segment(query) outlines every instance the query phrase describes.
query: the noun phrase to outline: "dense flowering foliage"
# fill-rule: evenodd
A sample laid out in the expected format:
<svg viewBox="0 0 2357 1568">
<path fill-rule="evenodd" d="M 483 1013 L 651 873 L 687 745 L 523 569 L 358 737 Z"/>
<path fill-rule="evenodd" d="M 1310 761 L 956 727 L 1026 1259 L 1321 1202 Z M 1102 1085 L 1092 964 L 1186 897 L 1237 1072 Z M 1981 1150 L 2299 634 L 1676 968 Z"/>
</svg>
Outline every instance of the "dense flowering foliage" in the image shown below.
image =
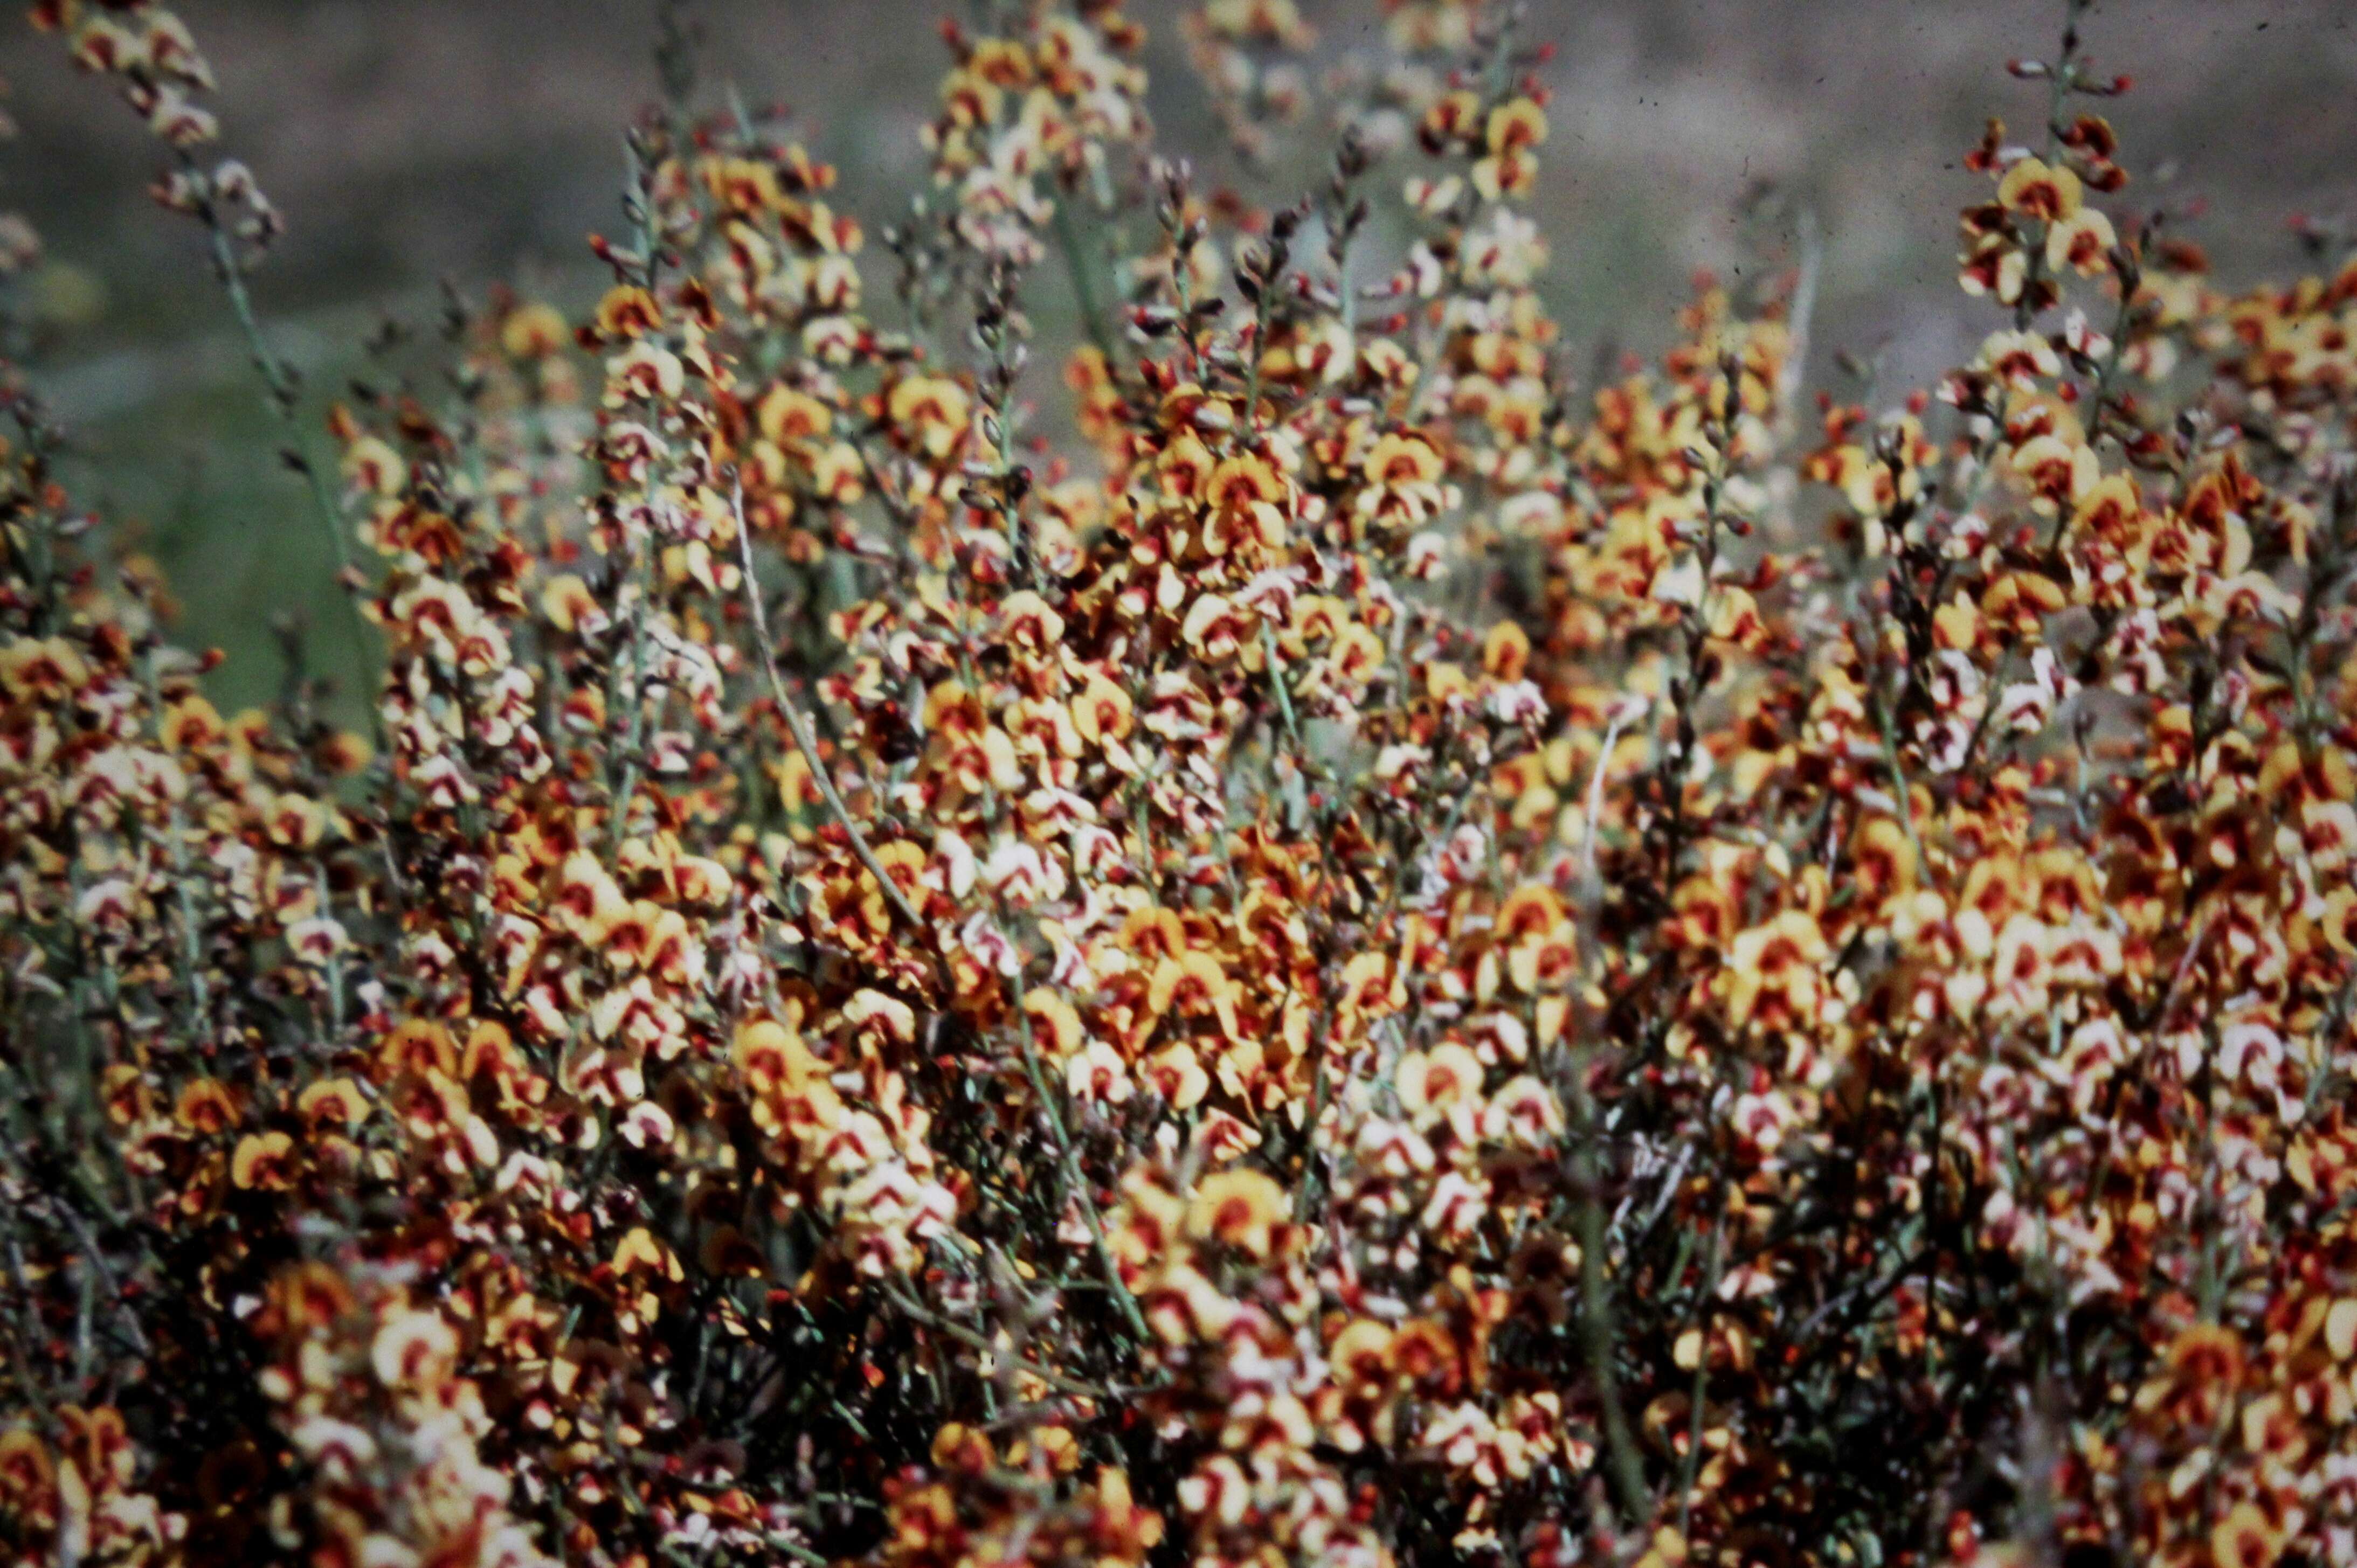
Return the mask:
<svg viewBox="0 0 2357 1568">
<path fill-rule="evenodd" d="M 1701 287 L 1670 353 L 1580 382 L 1534 288 L 1547 246 L 1521 205 L 1548 149 L 1532 18 L 1448 0 L 1394 4 L 1385 59 L 1337 73 L 1331 175 L 1297 205 L 1254 211 L 1153 154 L 1136 24 L 1110 0 L 1035 0 L 951 29 L 924 199 L 874 236 L 833 204 L 833 177 L 769 118 L 674 101 L 640 119 L 610 290 L 583 321 L 517 298 L 453 320 L 454 374 L 334 409 L 313 480 L 382 677 L 350 734 L 297 664 L 271 707 L 224 716 L 166 632 L 163 586 L 59 488 L 53 433 L 20 387 L 1 486 L 0 1548 L 10 1561 L 392 1568 L 739 1563 L 1224 1564 L 2346 1563 L 2357 1556 L 2356 887 L 2357 269 L 2231 294 L 2157 212 L 2137 212 L 2080 41 L 2016 69 L 2047 102 L 2023 143 L 1995 124 L 1973 156 L 1959 275 L 1991 312 L 1978 353 L 1930 389 L 1803 402 L 1808 281 Z M 201 224 L 232 298 L 277 219 L 244 168 L 214 161 L 202 56 L 168 13 L 141 0 L 39 11 L 172 148 L 160 199 Z M 1222 123 L 1253 159 L 1309 103 L 1307 31 L 1286 0 L 1210 0 L 1182 22 Z M 1028 365 L 1036 310 L 1080 321 L 1060 382 Z"/>
</svg>

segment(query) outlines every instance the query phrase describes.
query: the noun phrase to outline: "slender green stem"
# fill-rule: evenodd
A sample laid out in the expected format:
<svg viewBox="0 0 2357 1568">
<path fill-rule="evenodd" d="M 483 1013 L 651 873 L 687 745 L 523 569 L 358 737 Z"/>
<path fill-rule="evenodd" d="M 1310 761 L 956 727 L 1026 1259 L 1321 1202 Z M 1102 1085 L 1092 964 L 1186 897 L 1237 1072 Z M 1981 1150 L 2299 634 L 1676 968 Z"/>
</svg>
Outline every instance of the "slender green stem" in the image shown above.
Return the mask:
<svg viewBox="0 0 2357 1568">
<path fill-rule="evenodd" d="M 931 1328 L 976 1349 L 1010 1359 L 1020 1372 L 1062 1391 L 1104 1402 L 1114 1397 L 1109 1390 L 1070 1377 L 1028 1360 L 992 1342 L 986 1336 L 929 1309 L 905 1291 L 887 1284 L 882 1293 L 905 1315 Z"/>
<path fill-rule="evenodd" d="M 1915 863 L 1917 878 L 1928 881 L 1931 872 L 1912 817 L 1911 789 L 1900 756 L 1889 715 L 1878 683 L 1873 690 L 1873 711 L 1884 759 L 1891 779 L 1898 816 Z"/>
<path fill-rule="evenodd" d="M 618 775 L 610 788 L 609 844 L 618 847 L 626 832 L 632 799 L 637 790 L 645 710 L 645 679 L 647 664 L 647 618 L 651 608 L 642 596 L 633 609 L 628 725 L 619 761 Z"/>
<path fill-rule="evenodd" d="M 744 521 L 741 488 L 734 497 L 746 592 L 761 663 L 775 702 L 832 815 L 845 832 L 856 856 L 877 881 L 888 904 L 911 929 L 921 935 L 927 923 L 875 853 L 835 787 L 807 719 L 789 695 L 779 670 L 752 555 L 750 533 Z M 937 952 L 934 959 L 946 986 L 951 979 Z"/>
<path fill-rule="evenodd" d="M 1056 1144 L 1067 1184 L 1082 1213 L 1109 1289 L 1131 1327 L 1142 1343 L 1150 1336 L 1139 1305 L 1122 1277 L 1101 1216 L 1088 1186 L 1085 1174 L 1042 1065 L 1017 980 L 1010 976 L 1007 988 L 1017 1020 L 1026 1072 Z"/>
<path fill-rule="evenodd" d="M 1698 1474 L 1705 1425 L 1706 1396 L 1709 1368 L 1709 1312 L 1722 1278 L 1727 1251 L 1724 1227 L 1715 1227 L 1706 1280 L 1696 1316 L 1696 1328 L 1701 1339 L 1690 1395 L 1689 1439 L 1681 1471 L 1678 1530 L 1681 1539 L 1688 1536 L 1693 1494 Z"/>
<path fill-rule="evenodd" d="M 1609 1477 L 1627 1528 L 1641 1529 L 1652 1515 L 1653 1504 L 1619 1387 L 1616 1336 L 1609 1280 L 1606 1272 L 1607 1227 L 1593 1154 L 1595 1118 L 1576 1061 L 1571 1069 L 1571 1095 L 1575 1122 L 1571 1176 L 1578 1198 L 1582 1337 L 1603 1419 Z"/>
</svg>

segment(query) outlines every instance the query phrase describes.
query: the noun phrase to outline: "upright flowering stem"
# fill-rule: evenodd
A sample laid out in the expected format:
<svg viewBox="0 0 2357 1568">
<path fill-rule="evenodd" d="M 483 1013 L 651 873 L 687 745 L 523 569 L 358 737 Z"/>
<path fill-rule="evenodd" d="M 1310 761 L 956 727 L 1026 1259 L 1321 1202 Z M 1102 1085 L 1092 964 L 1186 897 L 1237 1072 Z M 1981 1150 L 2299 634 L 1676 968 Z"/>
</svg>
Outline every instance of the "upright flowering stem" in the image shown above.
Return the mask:
<svg viewBox="0 0 2357 1568">
<path fill-rule="evenodd" d="M 1027 1076 L 1040 1114 L 1049 1125 L 1063 1171 L 1066 1188 L 1082 1215 L 1107 1287 L 1137 1341 L 1144 1344 L 1149 1333 L 1143 1313 L 1123 1278 L 1110 1245 L 1102 1217 L 1055 1094 L 1042 1067 L 1018 981 L 1010 977 L 1007 988 Z"/>
<path fill-rule="evenodd" d="M 877 882 L 883 896 L 914 935 L 922 935 L 927 928 L 922 917 L 879 859 L 837 790 L 809 722 L 787 691 L 779 671 L 752 555 L 750 532 L 739 523 L 738 539 L 748 606 L 762 669 L 778 708 L 830 811 L 862 864 Z M 742 516 L 741 491 L 737 502 L 737 515 Z"/>
</svg>

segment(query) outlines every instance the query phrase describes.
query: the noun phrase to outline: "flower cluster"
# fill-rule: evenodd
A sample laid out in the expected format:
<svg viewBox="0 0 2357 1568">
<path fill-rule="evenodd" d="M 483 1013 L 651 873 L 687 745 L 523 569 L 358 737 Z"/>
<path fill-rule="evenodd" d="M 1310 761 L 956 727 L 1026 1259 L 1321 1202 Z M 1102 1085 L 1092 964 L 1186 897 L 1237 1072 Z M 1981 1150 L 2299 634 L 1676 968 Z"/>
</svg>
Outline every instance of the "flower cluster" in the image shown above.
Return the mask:
<svg viewBox="0 0 2357 1568">
<path fill-rule="evenodd" d="M 1994 124 L 1971 157 L 1960 278 L 2000 313 L 1974 357 L 1922 392 L 1802 404 L 1808 281 L 1702 285 L 1669 353 L 1578 386 L 1537 290 L 1548 249 L 1526 209 L 1548 138 L 1530 16 L 1453 0 L 1393 5 L 1383 59 L 1338 71 L 1348 125 L 1317 189 L 1263 211 L 1153 153 L 1137 22 L 1093 1 L 990 7 L 951 29 L 925 196 L 874 242 L 783 123 L 675 94 L 633 124 L 626 232 L 595 242 L 611 285 L 580 320 L 507 295 L 455 322 L 451 374 L 328 411 L 339 460 L 311 466 L 378 671 L 357 730 L 290 650 L 282 700 L 225 717 L 167 632 L 164 586 L 58 483 L 55 433 L 21 394 L 0 480 L 0 1546 L 7 1561 L 530 1568 L 544 1563 L 1528 1563 L 2319 1564 L 2357 1554 L 2357 270 L 2233 294 L 2158 213 L 2105 206 L 2128 182 L 2072 17 L 2028 145 Z M 1211 0 L 1184 24 L 1228 129 L 1252 152 L 1299 105 L 1307 31 L 1285 0 Z M 177 147 L 208 137 L 201 59 L 168 13 L 146 4 L 41 9 Z M 1076 322 L 1060 382 L 1029 362 L 1054 312 Z M 235 231 L 206 218 L 249 324 Z"/>
</svg>

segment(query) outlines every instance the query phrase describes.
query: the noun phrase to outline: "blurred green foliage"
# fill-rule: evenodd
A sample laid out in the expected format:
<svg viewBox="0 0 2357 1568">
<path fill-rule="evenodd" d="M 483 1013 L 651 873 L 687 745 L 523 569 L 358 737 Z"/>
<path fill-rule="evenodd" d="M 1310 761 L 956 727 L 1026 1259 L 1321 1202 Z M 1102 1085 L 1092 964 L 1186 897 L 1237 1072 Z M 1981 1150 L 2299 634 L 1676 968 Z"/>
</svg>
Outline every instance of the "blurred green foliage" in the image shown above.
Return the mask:
<svg viewBox="0 0 2357 1568">
<path fill-rule="evenodd" d="M 2005 78 L 2002 61 L 2050 42 L 2060 6 L 2043 0 L 1938 5 L 1927 0 L 1611 0 L 1534 13 L 1561 48 L 1550 80 L 1557 136 L 1537 206 L 1555 256 L 1546 288 L 1577 374 L 1663 343 L 1693 269 L 1788 266 L 1804 209 L 1825 235 L 1818 355 L 1904 344 L 1887 384 L 1910 384 L 1961 355 L 1969 316 L 1953 284 L 1953 210 L 1971 190 L 1954 163 L 1987 113 L 2034 120 L 2041 94 Z M 274 342 L 306 372 L 307 435 L 324 458 L 319 412 L 354 379 L 433 388 L 430 345 L 376 360 L 361 347 L 387 312 L 430 338 L 440 276 L 477 295 L 495 282 L 576 307 L 599 286 L 582 237 L 619 227 L 620 126 L 656 89 L 653 0 L 186 0 L 178 6 L 216 65 L 227 150 L 251 163 L 292 224 L 253 285 Z M 268 413 L 192 232 L 140 199 L 156 155 L 137 124 L 11 15 L 0 45 L 21 138 L 0 153 L 0 209 L 22 208 L 46 240 L 48 259 L 26 280 L 37 307 L 36 383 L 73 434 L 78 492 L 160 563 L 183 607 L 178 637 L 230 654 L 212 680 L 224 708 L 266 699 L 285 674 L 273 625 L 299 624 L 311 669 L 335 679 L 356 715 L 356 650 L 303 483 L 278 460 L 289 433 Z M 2140 78 L 2114 114 L 2138 146 L 2179 156 L 2216 216 L 2201 233 L 2231 277 L 2283 264 L 2288 213 L 2357 206 L 2357 33 L 2338 0 L 2145 0 L 2100 8 L 2090 28 L 2100 61 Z M 784 0 L 696 0 L 705 70 L 726 73 L 750 102 L 791 99 L 811 152 L 842 169 L 836 201 L 875 229 L 906 208 L 921 164 L 915 135 L 944 54 L 931 33 L 941 0 L 881 0 L 855 7 Z M 1281 201 L 1320 177 L 1329 130 L 1306 124 L 1297 147 L 1257 176 L 1223 151 L 1186 63 L 1176 4 L 1146 5 L 1154 113 L 1210 180 Z M 1062 270 L 1047 268 L 1034 285 L 1043 426 L 1060 420 L 1053 365 L 1071 324 Z M 1360 37 L 1374 5 L 1304 3 L 1333 58 Z"/>
</svg>

